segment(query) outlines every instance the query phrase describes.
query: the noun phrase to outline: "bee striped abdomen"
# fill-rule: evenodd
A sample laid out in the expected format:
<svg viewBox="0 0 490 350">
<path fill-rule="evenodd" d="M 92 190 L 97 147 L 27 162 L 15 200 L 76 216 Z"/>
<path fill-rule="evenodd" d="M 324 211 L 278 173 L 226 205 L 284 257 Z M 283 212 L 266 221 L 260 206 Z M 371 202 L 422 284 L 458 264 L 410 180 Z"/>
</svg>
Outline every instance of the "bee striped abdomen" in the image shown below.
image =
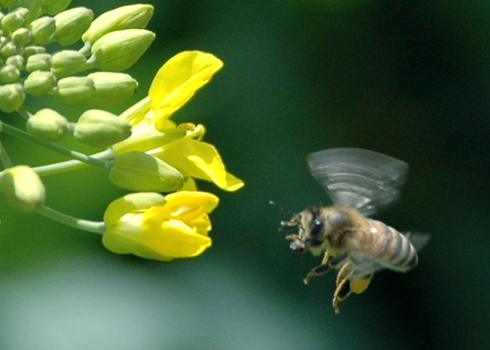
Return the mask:
<svg viewBox="0 0 490 350">
<path fill-rule="evenodd" d="M 370 243 L 368 247 L 366 247 L 371 256 L 375 257 L 377 259 L 390 269 L 397 271 L 404 272 L 411 270 L 417 265 L 418 259 L 416 251 L 410 242 L 407 237 L 406 237 L 395 229 L 379 221 L 373 220 L 369 220 L 369 225 L 368 242 Z"/>
</svg>

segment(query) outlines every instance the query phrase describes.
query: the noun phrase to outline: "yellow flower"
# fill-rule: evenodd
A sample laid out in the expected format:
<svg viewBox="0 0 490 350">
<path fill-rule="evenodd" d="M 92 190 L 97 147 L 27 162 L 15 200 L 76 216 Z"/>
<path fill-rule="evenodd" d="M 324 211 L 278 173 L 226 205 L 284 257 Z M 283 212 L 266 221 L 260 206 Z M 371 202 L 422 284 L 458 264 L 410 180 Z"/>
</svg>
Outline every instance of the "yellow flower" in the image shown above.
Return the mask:
<svg viewBox="0 0 490 350">
<path fill-rule="evenodd" d="M 154 122 L 156 129 L 161 130 L 165 129 L 168 117 L 185 104 L 194 94 L 197 90 L 208 82 L 212 77 L 224 64 L 213 55 L 197 51 L 186 51 L 176 55 L 164 64 L 158 72 L 153 81 L 149 91 L 150 101 L 150 107 L 154 115 Z"/>
<path fill-rule="evenodd" d="M 130 194 L 118 199 L 110 204 L 107 209 L 104 218 L 106 229 L 102 241 L 105 247 L 112 252 L 120 254 L 132 254 L 144 258 L 165 261 L 170 261 L 176 258 L 185 258 L 198 256 L 213 243 L 207 235 L 211 229 L 211 225 L 208 215 L 218 204 L 219 198 L 209 193 L 192 191 L 192 192 L 183 191 L 170 194 L 164 197 L 157 193 L 138 193 Z"/>
<path fill-rule="evenodd" d="M 191 98 L 198 89 L 209 81 L 217 70 L 221 68 L 223 63 L 213 55 L 197 51 L 187 51 L 178 54 L 172 58 L 159 70 L 152 83 L 148 97 L 126 111 L 121 116 L 133 126 L 131 136 L 127 139 L 112 146 L 116 155 L 132 151 L 142 151 L 157 157 L 176 169 L 189 179 L 182 188 L 188 190 L 196 190 L 193 178 L 201 179 L 213 182 L 219 187 L 228 191 L 235 191 L 244 186 L 244 182 L 226 171 L 224 164 L 217 150 L 213 145 L 199 141 L 204 134 L 204 127 L 184 123 L 178 127 L 168 118 Z"/>
</svg>

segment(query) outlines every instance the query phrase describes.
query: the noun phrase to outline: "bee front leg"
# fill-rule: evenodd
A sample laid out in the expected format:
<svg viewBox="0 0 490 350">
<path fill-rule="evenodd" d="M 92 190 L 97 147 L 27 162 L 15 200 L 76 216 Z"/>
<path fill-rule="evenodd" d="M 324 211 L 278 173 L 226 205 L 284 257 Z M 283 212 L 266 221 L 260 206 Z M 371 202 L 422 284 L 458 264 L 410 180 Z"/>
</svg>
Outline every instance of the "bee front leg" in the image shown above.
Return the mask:
<svg viewBox="0 0 490 350">
<path fill-rule="evenodd" d="M 339 302 L 345 300 L 352 292 L 348 283 L 346 284 L 354 271 L 352 264 L 348 262 L 342 266 L 337 276 L 336 285 L 337 285 L 332 303 L 336 314 L 340 312 L 338 305 Z"/>
<path fill-rule="evenodd" d="M 308 284 L 311 278 L 315 276 L 318 276 L 324 274 L 328 272 L 333 268 L 338 268 L 343 264 L 345 259 L 346 259 L 346 255 L 343 255 L 336 258 L 334 258 L 329 261 L 328 261 L 331 256 L 328 251 L 326 251 L 323 259 L 321 264 L 312 269 L 308 274 L 304 280 L 303 280 L 305 284 Z"/>
<path fill-rule="evenodd" d="M 303 281 L 306 284 L 308 284 L 310 280 L 313 276 L 316 276 L 321 275 L 327 273 L 331 268 L 329 264 L 328 266 L 328 261 L 330 257 L 330 255 L 328 251 L 326 251 L 324 255 L 324 257 L 321 264 L 315 267 L 308 273 L 306 277 Z"/>
</svg>

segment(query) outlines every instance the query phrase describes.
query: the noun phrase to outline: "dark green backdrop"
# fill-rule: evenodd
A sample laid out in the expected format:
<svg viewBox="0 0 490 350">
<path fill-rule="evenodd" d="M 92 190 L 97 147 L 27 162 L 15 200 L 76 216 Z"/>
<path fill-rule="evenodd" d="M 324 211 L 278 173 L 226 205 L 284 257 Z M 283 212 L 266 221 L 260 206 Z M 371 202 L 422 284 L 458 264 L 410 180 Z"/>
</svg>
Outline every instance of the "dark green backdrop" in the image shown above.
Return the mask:
<svg viewBox="0 0 490 350">
<path fill-rule="evenodd" d="M 199 258 L 167 264 L 114 255 L 105 250 L 96 236 L 66 228 L 35 215 L 26 216 L 13 211 L 0 199 L 0 344 L 1 349 L 143 349 L 147 350 L 310 349 L 488 349 L 490 345 L 489 191 L 490 183 L 490 2 L 449 0 L 400 2 L 358 0 L 340 1 L 222 0 L 188 1 L 150 1 L 157 9 L 149 28 L 158 34 L 153 46 L 130 72 L 141 82 L 137 98 L 145 96 L 153 76 L 162 63 L 181 50 L 197 49 L 213 53 L 225 62 L 225 67 L 173 119 L 206 124 L 206 140 L 218 146 L 229 170 L 246 181 L 245 188 L 231 195 L 205 183 L 200 186 L 219 195 L 222 203 L 212 216 L 214 246 Z M 334 315 L 331 304 L 335 275 L 324 276 L 305 286 L 301 280 L 319 259 L 291 253 L 278 225 L 290 216 L 267 204 L 272 199 L 297 212 L 311 204 L 328 203 L 328 199 L 306 170 L 305 158 L 310 152 L 333 147 L 361 147 L 385 153 L 409 162 L 412 169 L 401 203 L 379 218 L 402 231 L 413 230 L 431 233 L 433 239 L 420 255 L 420 266 L 406 275 L 381 271 L 365 293 L 342 302 L 340 315 Z M 46 178 L 49 205 L 80 216 L 100 220 L 107 203 L 123 193 L 112 187 L 104 175 L 95 169 L 74 174 Z M 41 165 L 47 157 L 39 152 L 5 137 L 15 161 Z M 131 1 L 78 1 L 71 5 L 92 7 L 97 14 Z"/>
</svg>

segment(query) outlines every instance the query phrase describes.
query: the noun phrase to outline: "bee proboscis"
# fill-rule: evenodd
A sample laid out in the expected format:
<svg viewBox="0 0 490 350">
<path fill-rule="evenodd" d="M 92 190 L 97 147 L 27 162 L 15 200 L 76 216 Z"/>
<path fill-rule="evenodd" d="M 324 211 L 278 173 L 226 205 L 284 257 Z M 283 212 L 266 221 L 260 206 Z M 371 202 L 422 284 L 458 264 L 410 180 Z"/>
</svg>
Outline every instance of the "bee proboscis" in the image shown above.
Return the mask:
<svg viewBox="0 0 490 350">
<path fill-rule="evenodd" d="M 393 204 L 400 197 L 400 190 L 406 180 L 408 173 L 408 164 L 402 161 L 376 152 L 353 148 L 339 148 L 316 152 L 308 156 L 308 166 L 312 175 L 323 187 L 332 201 L 334 206 L 323 207 L 319 206 L 310 207 L 295 215 L 288 221 L 281 222 L 282 227 L 298 227 L 299 233 L 286 236 L 290 243 L 290 247 L 294 252 L 301 253 L 309 250 L 315 255 L 324 254 L 321 264 L 313 268 L 304 279 L 306 285 L 313 276 L 321 275 L 332 269 L 338 270 L 334 295 L 332 302 L 335 312 L 339 313 L 338 303 L 346 298 L 353 292 L 358 294 L 367 289 L 375 271 L 385 268 L 399 272 L 406 272 L 414 268 L 418 262 L 417 250 L 421 249 L 429 240 L 429 234 L 403 234 L 382 222 L 368 217 Z"/>
</svg>

